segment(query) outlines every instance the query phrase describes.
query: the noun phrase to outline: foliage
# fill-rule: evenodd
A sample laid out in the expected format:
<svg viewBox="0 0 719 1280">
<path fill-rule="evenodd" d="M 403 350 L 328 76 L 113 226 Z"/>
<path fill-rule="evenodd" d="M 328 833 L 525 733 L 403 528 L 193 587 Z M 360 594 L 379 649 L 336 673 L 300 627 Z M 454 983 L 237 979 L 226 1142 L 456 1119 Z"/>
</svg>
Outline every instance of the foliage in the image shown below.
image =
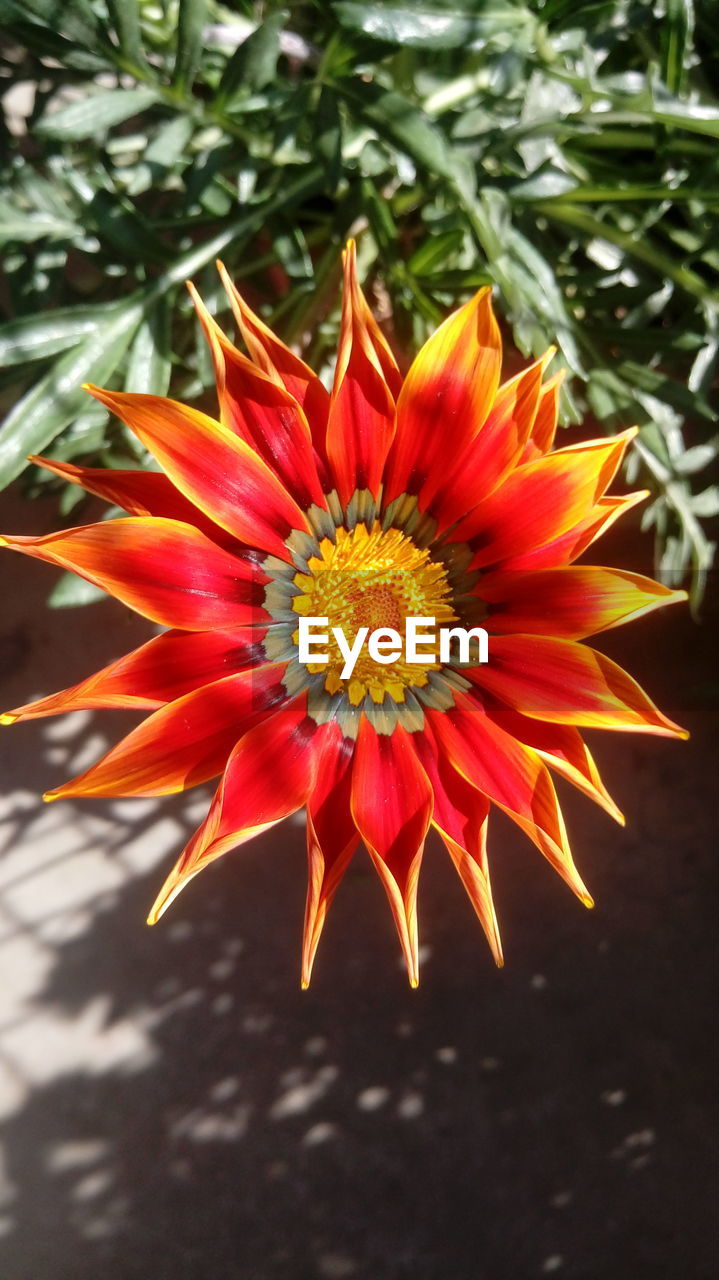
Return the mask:
<svg viewBox="0 0 719 1280">
<path fill-rule="evenodd" d="M 496 283 L 498 307 L 525 356 L 556 340 L 569 374 L 564 421 L 578 422 L 589 412 L 608 430 L 638 422 L 642 427 L 629 467 L 654 493 L 644 519 L 657 530 L 661 568 L 675 574 L 691 564 L 696 595 L 712 554 L 702 523 L 719 511 L 719 488 L 701 477 L 718 450 L 711 400 L 719 349 L 719 255 L 712 227 L 719 202 L 719 102 L 712 92 L 719 60 L 709 5 L 680 0 L 458 0 L 458 4 L 354 3 L 221 4 L 197 0 L 0 0 L 5 152 L 0 200 L 6 319 L 0 326 L 0 391 L 11 408 L 0 434 L 0 483 L 17 477 L 32 452 L 108 466 L 134 465 L 142 455 L 137 442 L 79 389 L 85 380 L 198 401 L 212 385 L 211 370 L 181 282 L 191 276 L 215 310 L 224 311 L 213 263 L 218 255 L 274 326 L 322 369 L 336 341 L 339 248 L 349 232 L 359 235 L 361 268 L 400 350 L 410 353 L 447 309 L 482 282 Z M 31 493 L 52 482 L 34 467 L 27 474 Z M 26 130 L 17 117 L 18 92 L 31 101 Z M 66 513 L 78 495 L 63 494 Z"/>
</svg>

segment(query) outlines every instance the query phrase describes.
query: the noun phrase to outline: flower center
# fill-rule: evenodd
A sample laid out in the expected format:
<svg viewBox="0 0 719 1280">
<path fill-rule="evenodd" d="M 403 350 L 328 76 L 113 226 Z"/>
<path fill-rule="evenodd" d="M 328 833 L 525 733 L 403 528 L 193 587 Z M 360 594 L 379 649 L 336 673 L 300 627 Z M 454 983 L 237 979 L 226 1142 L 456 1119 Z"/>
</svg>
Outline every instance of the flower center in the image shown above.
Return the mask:
<svg viewBox="0 0 719 1280">
<path fill-rule="evenodd" d="M 335 541 L 325 537 L 319 544 L 319 554 L 308 560 L 308 574 L 297 573 L 292 581 L 299 591 L 292 601 L 293 611 L 300 616 L 328 618 L 328 642 L 320 647 L 328 656 L 327 663 L 307 662 L 309 672 L 325 672 L 325 687 L 329 693 L 345 692 L 353 705 L 359 705 L 367 693 L 375 703 L 381 703 L 387 693 L 396 701 L 404 701 L 406 688 L 427 685 L 428 671 L 440 669 L 440 662 L 430 656 L 420 662 L 407 663 L 404 652 L 406 620 L 411 617 L 434 618 L 436 628 L 456 621 L 445 566 L 432 560 L 428 550 L 418 548 L 407 535 L 394 528 L 384 531 L 377 521 L 369 529 L 360 523 L 350 531 L 338 528 Z M 349 679 L 340 676 L 346 661 L 332 629 L 340 629 L 347 645 L 352 645 L 361 627 L 372 631 L 388 628 L 400 633 L 403 653 L 387 665 L 376 662 L 364 644 Z M 298 644 L 299 632 L 292 639 Z M 422 646 L 429 653 L 430 645 Z"/>
</svg>

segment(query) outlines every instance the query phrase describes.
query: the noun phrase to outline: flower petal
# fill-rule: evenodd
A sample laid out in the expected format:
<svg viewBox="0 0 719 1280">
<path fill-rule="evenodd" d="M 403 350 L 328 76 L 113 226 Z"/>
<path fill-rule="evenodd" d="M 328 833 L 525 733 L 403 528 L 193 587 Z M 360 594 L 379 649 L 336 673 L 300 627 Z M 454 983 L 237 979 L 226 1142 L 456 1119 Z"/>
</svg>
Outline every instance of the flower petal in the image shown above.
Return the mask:
<svg viewBox="0 0 719 1280">
<path fill-rule="evenodd" d="M 33 455 L 29 460 L 108 502 L 120 507 L 132 515 L 161 517 L 181 521 L 198 528 L 220 546 L 237 547 L 237 541 L 184 496 L 162 472 L 126 470 L 106 468 L 89 468 Z"/>
<path fill-rule="evenodd" d="M 653 733 L 665 736 L 688 737 L 686 732 L 663 715 L 631 677 L 607 657 L 585 645 L 562 639 L 522 635 L 492 637 L 490 644 L 490 662 L 480 667 L 463 669 L 463 675 L 525 715 L 555 723 L 568 723 L 578 726 Z"/>
<path fill-rule="evenodd" d="M 503 560 L 502 568 L 507 570 L 534 569 L 560 567 L 575 560 L 619 518 L 638 503 L 649 497 L 649 491 L 645 490 L 626 495 L 614 495 L 601 497 L 586 517 L 559 537 L 541 546 Z"/>
<path fill-rule="evenodd" d="M 190 841 L 161 889 L 148 917 L 148 923 L 154 924 L 190 879 L 212 861 L 257 835 L 296 811 L 305 803 L 316 782 L 318 766 L 328 729 L 306 718 L 306 699 L 300 698 L 248 731 L 233 750 L 207 816 Z M 278 785 L 278 762 L 281 762 L 281 785 Z"/>
<path fill-rule="evenodd" d="M 587 516 L 614 476 L 628 442 L 637 432 L 633 429 L 611 440 L 598 440 L 560 450 L 516 469 L 500 487 L 452 530 L 449 536 L 451 541 L 469 542 L 475 552 L 471 567 L 478 568 L 494 564 L 555 539 Z"/>
<path fill-rule="evenodd" d="M 83 796 L 151 796 L 171 794 L 199 784 L 220 774 L 239 737 L 288 697 L 282 681 L 286 663 L 275 663 L 237 673 L 196 689 L 154 712 L 89 769 L 44 796 L 47 800 Z"/>
<path fill-rule="evenodd" d="M 253 360 L 263 371 L 285 388 L 304 411 L 311 429 L 315 446 L 324 458 L 325 435 L 330 399 L 329 394 L 318 376 L 271 331 L 249 306 L 235 287 L 222 263 L 217 262 L 218 269 L 243 338 Z"/>
<path fill-rule="evenodd" d="M 516 571 L 499 570 L 483 576 L 474 593 L 489 605 L 489 615 L 486 621 L 489 632 L 547 634 L 566 639 L 578 640 L 624 623 L 665 605 L 688 599 L 685 591 L 672 590 L 649 578 L 624 571 L 588 566 Z"/>
<path fill-rule="evenodd" d="M 193 285 L 188 286 L 213 357 L 221 423 L 252 448 L 264 461 L 303 511 L 313 504 L 325 505 L 317 470 L 309 427 L 302 409 L 282 385 L 260 370 L 232 344 L 208 312 Z"/>
<path fill-rule="evenodd" d="M 309 986 L 315 955 L 330 904 L 358 844 L 359 836 L 351 815 L 350 804 L 354 744 L 341 736 L 337 725 L 329 727 L 334 731 L 325 748 L 315 787 L 307 803 L 308 884 L 302 950 L 302 988 Z"/>
<path fill-rule="evenodd" d="M 172 701 L 197 688 L 249 667 L 256 666 L 263 658 L 262 640 L 265 630 L 256 626 L 229 631 L 187 632 L 172 630 L 155 637 L 132 652 L 123 656 L 78 684 L 0 715 L 0 723 L 7 724 L 86 708 L 123 708 L 154 709 Z"/>
<path fill-rule="evenodd" d="M 392 391 L 398 389 L 400 380 L 394 359 L 367 305 L 357 279 L 354 241 L 349 241 L 344 257 L 344 285 L 340 339 L 327 428 L 326 449 L 331 472 L 342 504 L 347 504 L 355 490 L 369 490 L 374 497 L 378 496 L 385 462 L 394 432 L 395 399 Z"/>
<path fill-rule="evenodd" d="M 430 502 L 446 472 L 447 459 L 459 458 L 482 427 L 491 409 L 499 383 L 501 360 L 501 338 L 491 305 L 491 290 L 486 288 L 446 320 L 424 345 L 409 370 L 398 398 L 396 435 L 388 461 L 384 487 L 385 505 L 404 493 L 421 494 L 420 504 L 423 508 Z"/>
<path fill-rule="evenodd" d="M 441 483 L 430 507 L 440 532 L 465 515 L 499 486 L 519 460 L 529 437 L 539 401 L 542 373 L 554 352 L 552 348 L 548 354 L 499 388 L 491 409 L 482 427 L 460 457 L 447 480 Z"/>
<path fill-rule="evenodd" d="M 307 521 L 280 481 L 251 447 L 205 414 L 169 399 L 142 394 L 113 392 L 87 385 L 86 389 L 128 425 L 153 455 L 176 486 L 207 515 L 240 540 L 287 560 L 291 556 L 284 542 L 293 530 L 308 531 Z"/>
<path fill-rule="evenodd" d="M 261 605 L 265 577 L 255 565 L 216 546 L 197 529 L 176 521 L 157 518 L 128 517 L 39 536 L 0 536 L 0 544 L 71 571 L 97 585 L 139 613 L 164 626 L 190 630 L 226 629 L 268 619 Z"/>
<path fill-rule="evenodd" d="M 501 967 L 503 960 L 498 923 L 493 903 L 486 849 L 486 842 L 489 801 L 454 768 L 428 728 L 424 732 L 416 734 L 414 739 L 418 755 L 432 786 L 434 801 L 432 824 L 439 833 L 458 872 L 486 935 L 496 963 Z"/>
<path fill-rule="evenodd" d="M 465 779 L 506 812 L 532 840 L 569 886 L 586 905 L 591 906 L 592 901 L 573 861 L 555 791 L 548 770 L 536 752 L 514 739 L 477 708 L 476 702 L 462 693 L 456 695 L 455 707 L 446 713 L 430 712 L 428 717 L 439 742 L 455 768 Z"/>
<path fill-rule="evenodd" d="M 579 790 L 606 810 L 620 825 L 624 825 L 624 817 L 605 788 L 593 759 L 578 730 L 572 726 L 561 724 L 552 724 L 530 718 L 498 702 L 493 704 L 482 690 L 482 701 L 488 715 L 501 728 L 526 746 L 530 746 L 552 768 L 567 779 Z"/>
<path fill-rule="evenodd" d="M 560 370 L 542 386 L 531 433 L 526 445 L 522 461 L 530 461 L 549 452 L 554 442 L 557 428 L 561 386 L 564 380 L 566 371 Z"/>
<path fill-rule="evenodd" d="M 352 783 L 352 815 L 387 893 L 401 942 L 411 986 L 416 987 L 419 982 L 416 895 L 424 842 L 432 815 L 432 788 L 415 752 L 412 736 L 399 727 L 390 734 L 378 734 L 367 719 L 362 718 L 355 753 Z"/>
</svg>

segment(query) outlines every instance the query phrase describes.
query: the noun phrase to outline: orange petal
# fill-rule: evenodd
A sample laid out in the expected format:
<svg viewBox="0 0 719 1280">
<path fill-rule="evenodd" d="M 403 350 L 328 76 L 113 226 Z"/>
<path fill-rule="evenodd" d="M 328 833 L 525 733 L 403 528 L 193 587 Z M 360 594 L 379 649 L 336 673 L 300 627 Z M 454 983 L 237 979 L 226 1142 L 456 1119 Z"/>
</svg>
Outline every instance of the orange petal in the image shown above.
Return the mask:
<svg viewBox="0 0 719 1280">
<path fill-rule="evenodd" d="M 530 461 L 549 452 L 554 442 L 557 428 L 561 386 L 564 380 L 566 371 L 560 370 L 542 386 L 535 418 L 522 461 Z"/>
<path fill-rule="evenodd" d="M 170 794 L 190 788 L 218 775 L 222 771 L 233 748 L 244 732 L 269 714 L 271 709 L 288 697 L 282 681 L 286 664 L 276 663 L 234 674 L 194 690 L 153 713 L 88 770 L 47 794 L 46 799 L 97 796 L 153 796 Z"/>
<path fill-rule="evenodd" d="M 326 449 L 331 471 L 342 504 L 346 506 L 355 490 L 368 490 L 378 497 L 386 457 L 393 437 L 395 405 L 393 390 L 398 388 L 400 379 L 394 359 L 367 305 L 357 279 L 354 241 L 349 241 L 344 257 L 344 284 L 340 340 L 327 428 Z"/>
<path fill-rule="evenodd" d="M 222 546 L 236 546 L 237 541 L 180 493 L 164 473 L 152 471 L 119 470 L 107 468 L 89 468 L 32 455 L 29 460 L 108 502 L 120 507 L 132 515 L 155 516 L 177 520 L 193 525 Z"/>
<path fill-rule="evenodd" d="M 631 430 L 611 440 L 598 440 L 557 451 L 532 463 L 517 468 L 501 486 L 453 529 L 450 535 L 452 541 L 469 542 L 475 552 L 472 564 L 474 568 L 488 566 L 554 540 L 587 516 L 614 476 L 628 442 L 637 432 Z"/>
<path fill-rule="evenodd" d="M 282 385 L 260 370 L 238 351 L 215 322 L 192 285 L 188 286 L 213 357 L 221 423 L 257 452 L 303 511 L 314 503 L 324 506 L 324 498 L 317 471 L 309 427 L 302 409 Z"/>
<path fill-rule="evenodd" d="M 263 629 L 247 627 L 232 631 L 191 632 L 167 631 L 72 687 L 17 708 L 0 716 L 0 723 L 12 723 L 87 708 L 124 708 L 153 709 L 173 701 L 194 689 L 256 664 L 262 660 Z"/>
<path fill-rule="evenodd" d="M 367 718 L 362 718 L 355 753 L 352 783 L 352 815 L 386 891 L 396 924 L 406 963 L 411 987 L 419 984 L 417 916 L 417 886 L 425 838 L 432 815 L 432 789 L 426 774 L 418 759 L 411 734 L 398 727 L 389 735 L 377 734 Z"/>
<path fill-rule="evenodd" d="M 218 547 L 194 527 L 168 519 L 129 517 L 38 536 L 0 537 L 0 544 L 71 571 L 97 585 L 139 613 L 165 626 L 188 630 L 228 629 L 268 618 L 261 606 L 265 578 L 255 565 Z"/>
<path fill-rule="evenodd" d="M 663 715 L 631 677 L 607 657 L 585 645 L 566 640 L 535 636 L 495 636 L 490 641 L 490 661 L 481 667 L 463 669 L 464 676 L 525 715 L 555 723 L 566 723 L 578 726 L 653 733 L 666 736 L 689 737 L 686 732 Z"/>
<path fill-rule="evenodd" d="M 397 404 L 397 429 L 385 476 L 384 501 L 388 503 L 405 492 L 422 494 L 421 503 L 424 507 L 430 502 L 446 471 L 447 460 L 459 458 L 482 427 L 491 410 L 499 383 L 501 362 L 501 337 L 491 306 L 491 289 L 485 288 L 444 322 L 427 341 L 415 359 L 405 379 Z"/>
<path fill-rule="evenodd" d="M 434 801 L 432 824 L 441 836 L 456 868 L 486 935 L 496 963 L 501 967 L 503 960 L 499 929 L 492 896 L 486 848 L 486 842 L 489 801 L 454 768 L 428 729 L 416 734 L 414 739 L 418 754 L 432 786 Z"/>
<path fill-rule="evenodd" d="M 324 441 L 329 408 L 329 394 L 317 375 L 274 334 L 254 312 L 238 292 L 222 263 L 218 262 L 217 266 L 244 341 L 256 365 L 286 389 L 304 411 L 310 427 L 314 443 L 324 458 Z"/>
<path fill-rule="evenodd" d="M 333 735 L 328 741 L 318 773 L 316 785 L 307 803 L 308 886 L 303 936 L 301 985 L 304 989 L 309 986 L 315 955 L 330 904 L 357 846 L 359 838 L 350 810 L 351 781 L 354 744 L 343 738 L 337 726 L 333 726 Z"/>
<path fill-rule="evenodd" d="M 573 861 L 555 791 L 549 772 L 537 753 L 513 738 L 478 709 L 475 702 L 465 694 L 457 694 L 453 710 L 444 713 L 430 712 L 429 719 L 438 740 L 454 767 L 464 778 L 507 813 L 532 840 L 569 886 L 586 905 L 592 905 L 592 901 Z"/>
<path fill-rule="evenodd" d="M 250 446 L 209 417 L 176 401 L 150 395 L 113 392 L 87 385 L 86 389 L 128 425 L 153 455 L 173 482 L 193 503 L 234 536 L 248 544 L 286 559 L 291 557 L 284 541 L 293 530 L 309 531 L 305 517 L 279 480 Z"/>
<path fill-rule="evenodd" d="M 575 560 L 619 518 L 638 503 L 649 497 L 649 491 L 644 490 L 627 495 L 603 496 L 586 517 L 559 537 L 540 547 L 531 549 L 516 556 L 510 556 L 502 562 L 502 569 L 518 570 L 525 568 L 537 569 L 563 566 Z"/>
<path fill-rule="evenodd" d="M 500 387 L 485 422 L 453 468 L 450 460 L 450 477 L 441 484 L 431 505 L 431 512 L 441 532 L 470 511 L 499 486 L 519 460 L 531 431 L 539 400 L 542 372 L 553 353 L 553 348 L 547 355 Z"/>
<path fill-rule="evenodd" d="M 268 718 L 245 734 L 232 752 L 207 816 L 192 838 L 164 884 L 148 916 L 148 923 L 154 924 L 186 884 L 207 865 L 233 848 L 241 845 L 296 811 L 305 803 L 315 784 L 319 759 L 328 730 L 326 726 L 319 727 L 306 717 L 306 703 L 303 697 Z M 278 762 L 281 762 L 281 785 L 278 785 Z"/>
<path fill-rule="evenodd" d="M 570 725 L 548 723 L 525 716 L 517 711 L 488 699 L 483 690 L 482 701 L 488 715 L 501 728 L 519 741 L 533 749 L 552 768 L 611 815 L 620 825 L 624 825 L 624 817 L 605 788 L 593 759 L 578 730 Z"/>
<path fill-rule="evenodd" d="M 483 576 L 474 593 L 489 605 L 488 630 L 493 633 L 516 633 L 549 634 L 559 638 L 578 640 L 624 623 L 665 605 L 688 599 L 685 591 L 670 589 L 651 579 L 624 571 L 587 566 L 516 571 L 500 570 Z"/>
</svg>

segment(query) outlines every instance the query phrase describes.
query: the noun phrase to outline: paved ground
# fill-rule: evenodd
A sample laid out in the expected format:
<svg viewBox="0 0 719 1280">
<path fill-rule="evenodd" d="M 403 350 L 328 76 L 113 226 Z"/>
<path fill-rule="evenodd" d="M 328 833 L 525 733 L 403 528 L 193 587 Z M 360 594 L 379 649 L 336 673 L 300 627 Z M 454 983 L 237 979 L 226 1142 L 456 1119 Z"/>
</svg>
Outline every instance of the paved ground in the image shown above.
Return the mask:
<svg viewBox="0 0 719 1280">
<path fill-rule="evenodd" d="M 607 781 L 630 820 L 625 832 L 565 787 L 567 819 L 581 870 L 600 903 L 585 913 L 509 823 L 497 820 L 491 839 L 495 883 L 508 964 L 497 973 L 446 858 L 432 846 L 422 881 L 423 982 L 417 993 L 406 987 L 384 895 L 362 858 L 348 876 L 327 926 L 312 990 L 298 991 L 298 951 L 304 891 L 303 830 L 291 822 L 205 873 L 154 931 L 144 927 L 144 912 L 204 801 L 39 804 L 38 793 L 93 759 L 122 720 L 110 713 L 2 731 L 4 797 L 0 814 L 0 1105 L 3 1128 L 0 1168 L 0 1274 L 7 1280 L 342 1280 L 515 1280 L 552 1274 L 572 1280 L 708 1280 L 717 1274 L 716 795 L 716 620 L 699 631 L 679 613 L 645 621 L 604 641 L 694 733 L 689 745 L 623 735 L 599 735 L 593 744 Z M 3 706 L 73 681 L 144 637 L 147 629 L 113 604 L 53 616 L 42 609 L 53 571 L 9 556 L 3 562 Z M 1 526 L 36 531 L 53 521 L 49 511 L 5 501 Z"/>
</svg>

